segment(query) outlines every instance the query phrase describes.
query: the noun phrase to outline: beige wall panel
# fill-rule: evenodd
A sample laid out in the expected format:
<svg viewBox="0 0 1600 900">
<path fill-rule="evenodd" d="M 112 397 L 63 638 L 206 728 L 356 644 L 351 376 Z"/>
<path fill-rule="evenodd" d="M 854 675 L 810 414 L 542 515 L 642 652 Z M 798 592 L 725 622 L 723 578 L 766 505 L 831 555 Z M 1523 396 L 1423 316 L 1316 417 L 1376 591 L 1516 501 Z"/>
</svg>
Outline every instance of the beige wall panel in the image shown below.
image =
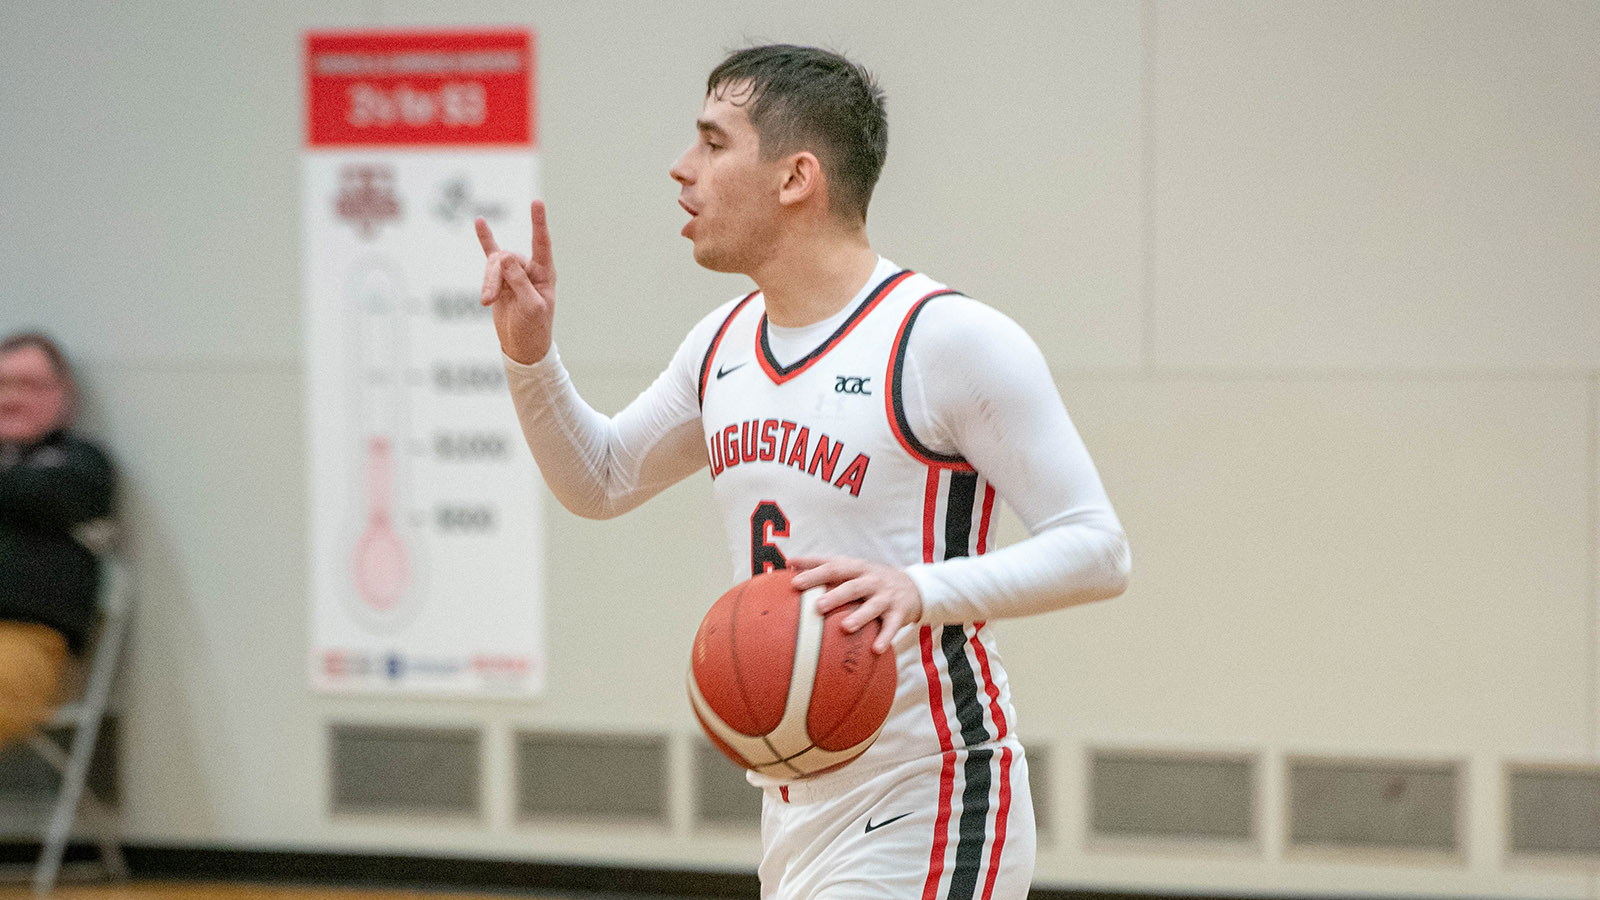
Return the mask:
<svg viewBox="0 0 1600 900">
<path fill-rule="evenodd" d="M 1600 113 L 1600 6 L 1590 2 L 1346 3 L 1162 3 L 1155 6 L 1152 98 L 1154 174 L 1152 362 L 1165 366 L 1421 368 L 1432 367 L 1588 367 L 1600 362 Z"/>
<path fill-rule="evenodd" d="M 1001 623 L 1027 733 L 1201 747 L 1462 755 L 1474 751 L 1578 757 L 1590 748 L 1591 671 L 1589 441 L 1585 380 L 1252 381 L 1240 379 L 1189 383 L 1085 381 L 1069 386 L 1068 396 L 1133 543 L 1133 586 L 1121 600 L 1052 614 L 1036 624 Z"/>
<path fill-rule="evenodd" d="M 247 835 L 291 816 L 306 816 L 319 807 L 320 737 L 309 707 L 305 501 L 302 427 L 304 384 L 297 366 L 261 365 L 223 368 L 146 366 L 90 367 L 88 384 L 94 416 L 122 475 L 127 540 L 136 571 L 139 603 L 128 660 L 124 768 L 130 827 L 134 833 L 202 842 Z"/>
<path fill-rule="evenodd" d="M 0 328 L 46 326 L 81 356 L 120 359 L 286 360 L 301 356 L 300 146 L 301 142 L 300 30 L 355 20 L 360 3 L 338 0 L 332 3 L 256 4 L 9 4 L 0 33 L 0 153 L 9 174 L 0 180 L 0 292 Z"/>
</svg>

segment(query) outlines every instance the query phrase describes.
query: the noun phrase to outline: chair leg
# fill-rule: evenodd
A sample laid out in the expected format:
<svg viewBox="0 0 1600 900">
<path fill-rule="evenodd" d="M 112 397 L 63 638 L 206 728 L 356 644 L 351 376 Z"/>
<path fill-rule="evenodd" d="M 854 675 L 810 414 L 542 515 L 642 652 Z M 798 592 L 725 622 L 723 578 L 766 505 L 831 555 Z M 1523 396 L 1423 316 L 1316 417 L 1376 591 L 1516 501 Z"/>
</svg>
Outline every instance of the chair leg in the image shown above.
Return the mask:
<svg viewBox="0 0 1600 900">
<path fill-rule="evenodd" d="M 80 800 L 80 811 L 95 819 L 103 866 L 109 878 L 119 881 L 128 881 L 129 873 L 121 848 L 116 814 L 91 791 L 85 787 Z M 35 732 L 27 738 L 28 745 L 42 758 L 60 773 L 65 774 L 69 764 L 68 756 L 58 745 L 43 734 Z M 47 883 L 41 887 L 46 893 L 50 889 Z"/>
<path fill-rule="evenodd" d="M 84 791 L 100 724 L 99 717 L 93 717 L 81 723 L 73 739 L 73 750 L 68 756 L 58 798 L 46 834 L 45 843 L 35 870 L 33 889 L 35 896 L 42 897 L 51 893 L 59 876 L 63 855 Z"/>
<path fill-rule="evenodd" d="M 67 754 L 53 741 L 43 734 L 36 731 L 29 734 L 25 739 L 28 746 L 59 773 L 64 773 L 67 767 L 68 761 Z"/>
<path fill-rule="evenodd" d="M 65 816 L 62 815 L 63 803 L 59 799 L 53 812 L 39 860 L 36 864 L 33 880 L 33 892 L 36 897 L 48 896 L 53 890 L 59 875 L 65 848 L 67 834 L 73 819 L 73 810 L 68 809 Z"/>
<path fill-rule="evenodd" d="M 116 815 L 93 792 L 86 789 L 82 799 L 84 811 L 90 813 L 95 820 L 101 854 L 102 865 L 109 879 L 116 881 L 127 881 L 130 875 L 120 844 L 119 830 Z"/>
</svg>

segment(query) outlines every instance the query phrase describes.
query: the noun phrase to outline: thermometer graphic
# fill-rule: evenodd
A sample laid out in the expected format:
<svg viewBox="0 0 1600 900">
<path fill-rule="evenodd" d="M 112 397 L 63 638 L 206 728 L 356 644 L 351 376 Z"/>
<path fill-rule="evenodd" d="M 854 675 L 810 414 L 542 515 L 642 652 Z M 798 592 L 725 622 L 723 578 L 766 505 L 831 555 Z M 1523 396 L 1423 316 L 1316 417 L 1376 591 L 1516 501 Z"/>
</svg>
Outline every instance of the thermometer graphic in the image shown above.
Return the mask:
<svg viewBox="0 0 1600 900">
<path fill-rule="evenodd" d="M 371 610 L 386 615 L 395 610 L 407 585 L 409 570 L 406 548 L 395 528 L 393 520 L 393 451 L 388 437 L 369 437 L 367 460 L 368 477 L 367 522 L 354 550 L 352 570 L 359 597 Z"/>
<path fill-rule="evenodd" d="M 378 260 L 368 260 L 353 271 L 346 290 L 355 322 L 356 408 L 352 421 L 357 425 L 357 457 L 365 472 L 360 533 L 351 552 L 351 575 L 354 592 L 349 604 L 357 620 L 373 631 L 392 632 L 409 623 L 419 609 L 415 557 L 403 534 L 403 476 L 401 450 L 403 446 L 407 384 L 405 291 L 393 267 Z"/>
</svg>

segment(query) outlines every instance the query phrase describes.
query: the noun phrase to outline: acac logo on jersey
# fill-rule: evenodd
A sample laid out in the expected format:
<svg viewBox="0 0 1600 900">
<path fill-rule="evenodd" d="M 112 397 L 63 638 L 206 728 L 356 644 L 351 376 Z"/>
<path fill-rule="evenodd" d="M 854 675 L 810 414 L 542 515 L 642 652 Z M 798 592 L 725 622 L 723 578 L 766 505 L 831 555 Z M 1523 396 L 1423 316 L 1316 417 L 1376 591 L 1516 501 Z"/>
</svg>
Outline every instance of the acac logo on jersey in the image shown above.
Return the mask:
<svg viewBox="0 0 1600 900">
<path fill-rule="evenodd" d="M 835 393 L 863 395 L 870 396 L 872 392 L 867 388 L 872 378 L 859 376 L 837 375 L 834 387 Z"/>
</svg>

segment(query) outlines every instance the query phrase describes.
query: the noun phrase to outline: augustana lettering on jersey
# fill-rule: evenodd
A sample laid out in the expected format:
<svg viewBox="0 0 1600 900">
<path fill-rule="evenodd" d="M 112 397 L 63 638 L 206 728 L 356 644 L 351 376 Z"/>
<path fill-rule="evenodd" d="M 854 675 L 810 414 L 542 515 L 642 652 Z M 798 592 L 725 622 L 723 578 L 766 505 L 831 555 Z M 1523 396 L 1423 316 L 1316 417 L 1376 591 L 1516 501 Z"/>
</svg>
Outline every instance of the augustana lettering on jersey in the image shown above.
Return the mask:
<svg viewBox="0 0 1600 900">
<path fill-rule="evenodd" d="M 726 469 L 743 464 L 770 462 L 794 468 L 856 496 L 860 494 L 870 461 L 866 454 L 857 453 L 835 479 L 835 474 L 844 455 L 844 444 L 819 431 L 814 436 L 811 428 L 789 420 L 769 419 L 754 419 L 729 425 L 711 433 L 707 440 L 709 460 L 713 479 L 720 476 Z"/>
</svg>

